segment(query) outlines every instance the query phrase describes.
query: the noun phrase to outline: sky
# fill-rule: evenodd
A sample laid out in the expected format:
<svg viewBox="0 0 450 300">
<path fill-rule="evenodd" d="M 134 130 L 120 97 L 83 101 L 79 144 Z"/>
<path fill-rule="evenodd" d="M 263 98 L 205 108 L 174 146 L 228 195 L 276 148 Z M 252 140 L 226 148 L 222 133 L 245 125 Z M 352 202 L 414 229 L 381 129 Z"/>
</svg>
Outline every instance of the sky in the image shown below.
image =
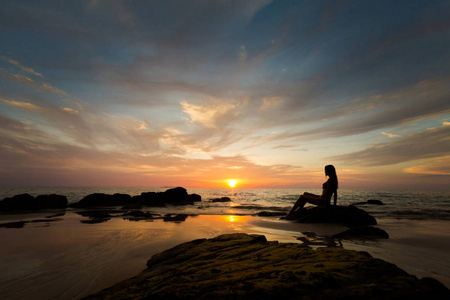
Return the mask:
<svg viewBox="0 0 450 300">
<path fill-rule="evenodd" d="M 339 1 L 282 1 L 258 0 L 108 1 L 104 0 L 50 1 L 0 0 L 0 186 L 47 186 L 149 187 L 176 186 L 199 188 L 224 188 L 228 179 L 237 179 L 236 188 L 320 188 L 325 179 L 324 166 L 330 164 L 336 166 L 340 189 L 450 190 L 450 1 Z"/>
</svg>

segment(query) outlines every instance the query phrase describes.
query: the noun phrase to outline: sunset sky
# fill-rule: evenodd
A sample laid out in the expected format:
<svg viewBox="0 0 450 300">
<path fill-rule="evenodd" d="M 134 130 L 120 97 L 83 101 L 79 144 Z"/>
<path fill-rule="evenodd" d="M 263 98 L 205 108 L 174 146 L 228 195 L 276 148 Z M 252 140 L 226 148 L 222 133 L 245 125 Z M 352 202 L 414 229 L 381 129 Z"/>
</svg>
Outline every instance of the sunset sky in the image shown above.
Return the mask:
<svg viewBox="0 0 450 300">
<path fill-rule="evenodd" d="M 209 0 L 186 1 L 109 1 L 105 0 L 77 1 L 0 1 L 0 186 L 86 186 L 151 187 L 170 186 L 197 187 L 226 187 L 229 179 L 237 180 L 236 188 L 320 188 L 325 178 L 323 168 L 330 163 L 336 167 L 341 189 L 450 189 L 450 1 L 273 1 Z"/>
</svg>

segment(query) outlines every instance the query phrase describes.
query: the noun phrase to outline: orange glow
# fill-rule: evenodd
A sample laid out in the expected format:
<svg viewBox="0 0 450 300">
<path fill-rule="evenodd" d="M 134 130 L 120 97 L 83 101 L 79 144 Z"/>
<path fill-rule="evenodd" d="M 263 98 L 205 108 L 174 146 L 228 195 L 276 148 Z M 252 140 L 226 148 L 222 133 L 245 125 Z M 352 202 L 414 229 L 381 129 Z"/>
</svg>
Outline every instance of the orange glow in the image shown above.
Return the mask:
<svg viewBox="0 0 450 300">
<path fill-rule="evenodd" d="M 237 185 L 238 181 L 233 179 L 229 179 L 231 180 L 227 180 L 228 185 L 232 188 L 233 188 Z"/>
</svg>

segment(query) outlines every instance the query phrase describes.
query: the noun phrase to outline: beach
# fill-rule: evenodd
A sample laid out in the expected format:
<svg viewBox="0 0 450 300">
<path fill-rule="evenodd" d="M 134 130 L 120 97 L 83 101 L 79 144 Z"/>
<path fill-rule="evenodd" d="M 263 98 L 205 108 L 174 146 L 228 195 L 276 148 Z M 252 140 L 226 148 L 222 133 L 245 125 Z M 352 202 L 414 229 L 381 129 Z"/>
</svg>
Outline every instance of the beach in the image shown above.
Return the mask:
<svg viewBox="0 0 450 300">
<path fill-rule="evenodd" d="M 188 216 L 185 221 L 165 221 L 161 219 L 142 221 L 130 221 L 120 217 L 115 217 L 105 222 L 94 224 L 87 224 L 79 221 L 87 219 L 69 208 L 62 216 L 55 211 L 26 214 L 2 215 L 2 223 L 21 220 L 28 222 L 21 228 L 0 228 L 0 237 L 2 244 L 0 251 L 0 263 L 2 271 L 0 277 L 0 292 L 5 299 L 78 299 L 103 289 L 137 274 L 146 268 L 146 262 L 154 255 L 184 242 L 202 238 L 212 238 L 222 234 L 237 233 L 262 234 L 270 241 L 305 243 L 296 238 L 310 236 L 311 231 L 317 235 L 311 239 L 310 247 L 325 247 L 327 237 L 345 230 L 345 226 L 333 224 L 302 224 L 291 221 L 281 220 L 277 217 L 263 217 L 244 215 L 208 215 Z M 450 262 L 448 255 L 450 248 L 450 232 L 444 229 L 445 221 L 437 220 L 410 220 L 384 219 L 377 225 L 389 233 L 391 239 L 383 239 L 359 241 L 342 241 L 342 246 L 347 249 L 369 252 L 373 257 L 382 259 L 394 264 L 417 277 L 433 277 L 450 288 Z"/>
</svg>

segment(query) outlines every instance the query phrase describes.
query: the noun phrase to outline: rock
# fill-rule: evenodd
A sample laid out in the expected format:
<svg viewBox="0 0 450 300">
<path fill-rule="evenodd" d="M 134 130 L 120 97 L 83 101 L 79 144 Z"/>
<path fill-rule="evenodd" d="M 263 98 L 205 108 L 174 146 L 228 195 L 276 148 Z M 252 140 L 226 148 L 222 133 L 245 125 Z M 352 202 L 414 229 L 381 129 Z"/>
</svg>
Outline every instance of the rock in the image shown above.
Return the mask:
<svg viewBox="0 0 450 300">
<path fill-rule="evenodd" d="M 111 217 L 110 213 L 114 213 L 117 211 L 99 210 L 92 210 L 88 211 L 80 211 L 76 213 L 80 215 L 89 218 L 88 220 L 80 220 L 81 223 L 88 224 L 93 224 L 105 222 L 110 220 L 112 216 Z"/>
<path fill-rule="evenodd" d="M 91 194 L 85 197 L 78 202 L 70 205 L 71 207 L 78 208 L 100 207 L 109 206 L 121 206 L 125 209 L 134 208 L 134 209 L 143 207 L 141 206 L 158 207 L 163 207 L 167 204 L 174 205 L 193 205 L 194 202 L 201 201 L 201 196 L 196 194 L 189 195 L 185 189 L 181 187 L 178 187 L 167 190 L 164 192 L 144 192 L 139 195 L 131 197 L 130 195 L 124 194 L 116 194 L 112 195 L 101 193 L 97 193 Z"/>
<path fill-rule="evenodd" d="M 47 223 L 44 225 L 48 225 L 48 223 L 53 222 L 60 221 L 64 219 L 56 218 L 51 219 L 47 218 L 48 219 L 38 219 L 27 221 L 18 221 L 14 222 L 2 223 L 0 224 L 0 228 L 23 228 L 25 224 L 30 223 Z"/>
<path fill-rule="evenodd" d="M 148 212 L 138 211 L 140 210 L 136 210 L 134 211 L 130 211 L 122 215 L 123 219 L 131 221 L 152 220 L 157 218 L 156 214 L 155 216 Z"/>
<path fill-rule="evenodd" d="M 51 195 L 40 195 L 36 197 L 36 202 L 37 200 L 38 204 L 39 209 L 64 209 L 68 206 L 68 201 L 66 196 L 54 194 L 49 194 Z"/>
<path fill-rule="evenodd" d="M 81 223 L 86 224 L 96 224 L 105 222 L 110 220 L 110 218 L 89 218 L 91 219 L 84 220 L 80 220 Z"/>
<path fill-rule="evenodd" d="M 195 202 L 201 202 L 202 200 L 200 195 L 193 193 L 195 194 L 192 194 L 188 195 L 189 202 L 190 201 Z"/>
<path fill-rule="evenodd" d="M 127 204 L 120 209 L 122 210 L 138 210 L 142 209 L 142 205 L 138 204 Z M 133 197 L 132 198 L 133 200 Z"/>
<path fill-rule="evenodd" d="M 178 187 L 167 190 L 164 192 L 144 192 L 137 196 L 133 196 L 129 202 L 128 201 L 128 206 L 132 205 L 136 206 L 159 207 L 163 207 L 167 205 L 167 204 L 176 206 L 181 205 L 192 205 L 196 202 L 201 201 L 201 196 L 197 194 L 191 194 L 189 195 L 185 189 L 181 187 Z"/>
<path fill-rule="evenodd" d="M 58 195 L 54 194 L 48 195 L 40 195 L 35 198 L 28 194 L 20 194 L 12 197 L 3 199 L 0 203 L 0 212 L 6 212 L 33 211 L 47 209 L 65 209 L 67 206 L 67 200 L 66 196 Z"/>
<path fill-rule="evenodd" d="M 3 199 L 0 203 L 0 211 L 4 212 L 21 211 L 30 211 L 37 210 L 38 206 L 36 201 L 34 197 L 28 194 L 19 194 L 21 195 L 16 195 L 12 197 L 8 197 Z"/>
<path fill-rule="evenodd" d="M 217 202 L 231 202 L 232 200 L 228 197 L 223 197 L 219 198 L 213 198 L 209 200 L 214 203 Z"/>
<path fill-rule="evenodd" d="M 147 263 L 147 269 L 136 276 L 90 296 L 85 299 L 246 299 L 416 299 L 449 299 L 450 291 L 438 281 L 430 278 L 418 279 L 394 265 L 359 252 L 336 247 L 332 248 L 320 247 L 315 250 L 309 247 L 294 243 L 268 242 L 263 236 L 238 234 L 222 235 L 212 239 L 201 239 L 187 242 L 155 255 Z"/>
<path fill-rule="evenodd" d="M 303 223 L 336 223 L 351 226 L 373 225 L 377 225 L 376 219 L 363 210 L 356 207 L 352 205 L 348 206 L 332 206 L 334 205 L 323 208 L 321 207 L 315 207 L 308 209 L 304 209 L 301 214 L 297 218 L 298 222 Z"/>
<path fill-rule="evenodd" d="M 71 207 L 78 208 L 98 207 L 111 206 L 122 206 L 126 205 L 131 198 L 131 196 L 126 194 L 119 194 L 117 193 L 113 195 L 101 193 L 95 193 L 86 196 L 78 202 L 70 205 Z"/>
<path fill-rule="evenodd" d="M 2 223 L 0 224 L 0 228 L 23 228 L 24 226 L 27 222 L 25 221 L 16 221 L 18 222 L 14 222 Z"/>
<path fill-rule="evenodd" d="M 284 216 L 287 214 L 284 212 L 275 212 L 267 211 L 263 211 L 256 214 L 259 216 L 265 216 L 269 217 L 274 216 Z"/>
<path fill-rule="evenodd" d="M 165 223 L 166 222 L 170 221 L 175 222 L 183 222 L 187 219 L 188 215 L 186 214 L 182 214 L 174 215 L 166 214 L 163 219 Z"/>
<path fill-rule="evenodd" d="M 364 202 L 359 202 L 352 204 L 355 205 L 363 205 L 367 204 L 376 205 L 384 205 L 384 203 L 380 200 L 370 199 L 372 200 L 368 200 Z"/>
<path fill-rule="evenodd" d="M 389 237 L 388 233 L 382 229 L 371 226 L 361 226 L 359 227 L 354 227 L 335 235 L 333 235 L 333 238 L 344 239 L 367 239 L 384 238 L 388 239 Z"/>
<path fill-rule="evenodd" d="M 380 200 L 370 199 L 372 200 L 367 200 L 367 202 L 366 200 L 367 204 L 380 205 L 384 205 L 384 203 Z"/>
</svg>

